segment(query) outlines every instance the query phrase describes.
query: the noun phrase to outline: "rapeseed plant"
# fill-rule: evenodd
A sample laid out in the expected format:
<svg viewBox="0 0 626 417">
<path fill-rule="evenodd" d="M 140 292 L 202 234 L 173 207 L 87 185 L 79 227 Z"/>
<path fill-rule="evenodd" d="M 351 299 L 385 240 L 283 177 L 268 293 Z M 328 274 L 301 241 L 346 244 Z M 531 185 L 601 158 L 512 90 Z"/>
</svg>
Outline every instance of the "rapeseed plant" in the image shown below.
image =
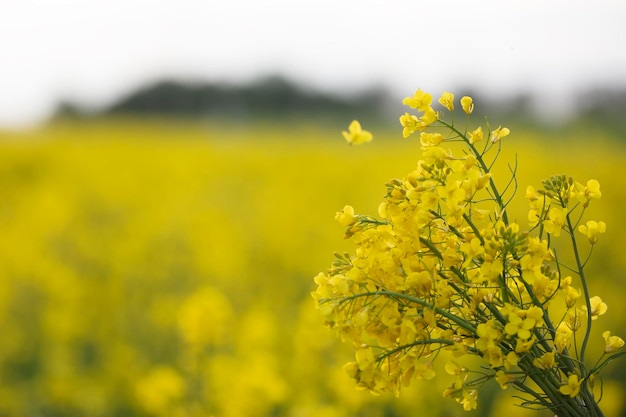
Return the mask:
<svg viewBox="0 0 626 417">
<path fill-rule="evenodd" d="M 603 354 L 591 361 L 587 354 L 593 321 L 606 313 L 607 307 L 600 297 L 591 295 L 585 270 L 593 249 L 606 229 L 606 223 L 585 218 L 590 204 L 601 197 L 600 184 L 594 178 L 583 184 L 566 175 L 555 175 L 543 181 L 540 188 L 528 187 L 525 196 L 529 204 L 528 221 L 512 221 L 507 210 L 517 192 L 517 160 L 509 169 L 503 188 L 493 175 L 509 128 L 470 127 L 474 103 L 467 95 L 459 101 L 466 118 L 461 127 L 455 121 L 453 93 L 444 92 L 439 101 L 444 110 L 434 110 L 431 95 L 421 90 L 402 102 L 413 110 L 399 117 L 405 139 L 419 132 L 421 156 L 416 168 L 402 179 L 393 179 L 386 184 L 387 190 L 376 216 L 357 214 L 349 204 L 336 214 L 336 220 L 346 228 L 345 237 L 354 240 L 354 253 L 338 254 L 329 270 L 314 277 L 318 288 L 312 294 L 326 325 L 354 347 L 355 358 L 343 368 L 356 382 L 357 388 L 376 394 L 391 392 L 398 394 L 415 379 L 432 379 L 435 375 L 434 360 L 441 358 L 452 381 L 442 395 L 454 399 L 466 410 L 477 409 L 479 388 L 492 379 L 503 389 L 516 389 L 523 408 L 548 409 L 559 417 L 603 417 L 599 404 L 602 394 L 601 372 L 611 361 L 623 355 L 624 340 L 605 330 Z M 352 145 L 370 141 L 373 136 L 354 120 L 343 137 Z M 555 245 L 556 239 L 567 239 L 572 261 L 571 265 Z M 583 255 L 581 237 L 588 241 L 588 253 Z M 480 357 L 484 364 L 476 367 L 469 357 Z"/>
</svg>

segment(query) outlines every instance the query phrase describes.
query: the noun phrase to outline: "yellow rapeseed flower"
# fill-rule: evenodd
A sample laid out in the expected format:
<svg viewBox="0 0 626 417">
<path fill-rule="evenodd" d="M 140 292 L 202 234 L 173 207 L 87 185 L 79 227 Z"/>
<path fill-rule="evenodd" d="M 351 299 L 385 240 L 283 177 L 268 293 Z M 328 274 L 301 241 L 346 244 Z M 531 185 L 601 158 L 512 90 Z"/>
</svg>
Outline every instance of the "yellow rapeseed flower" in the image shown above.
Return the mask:
<svg viewBox="0 0 626 417">
<path fill-rule="evenodd" d="M 605 314 L 608 308 L 607 306 L 602 300 L 599 296 L 594 296 L 589 299 L 589 300 L 591 307 L 591 312 L 592 320 L 596 320 L 601 315 Z M 586 308 L 586 306 L 582 308 Z"/>
<path fill-rule="evenodd" d="M 454 110 L 454 96 L 452 93 L 448 92 L 444 92 L 440 98 L 439 99 L 439 103 L 447 109 L 447 110 L 452 111 Z"/>
<path fill-rule="evenodd" d="M 336 213 L 335 220 L 339 222 L 343 226 L 348 226 L 352 225 L 355 221 L 355 212 L 353 206 L 347 205 L 341 210 Z"/>
<path fill-rule="evenodd" d="M 443 142 L 444 138 L 440 133 L 429 133 L 423 132 L 421 133 L 420 134 L 420 142 L 422 146 L 427 147 L 432 146 L 436 146 Z"/>
<path fill-rule="evenodd" d="M 470 96 L 465 96 L 461 98 L 461 105 L 464 111 L 468 115 L 472 113 L 474 108 L 473 100 Z"/>
<path fill-rule="evenodd" d="M 556 352 L 552 351 L 553 352 L 548 352 L 544 353 L 541 357 L 537 358 L 535 358 L 532 365 L 540 369 L 549 369 L 554 367 L 556 363 L 555 356 Z"/>
<path fill-rule="evenodd" d="M 432 102 L 432 95 L 425 92 L 420 89 L 418 89 L 412 97 L 407 97 L 403 99 L 402 103 L 407 106 L 416 109 L 420 111 L 426 111 L 430 106 Z"/>
<path fill-rule="evenodd" d="M 531 335 L 531 330 L 534 329 L 536 322 L 534 319 L 520 317 L 520 315 L 515 313 L 509 315 L 509 322 L 505 326 L 505 332 L 509 335 L 514 336 L 516 335 L 523 340 L 529 339 Z"/>
<path fill-rule="evenodd" d="M 548 219 L 544 220 L 543 224 L 545 231 L 555 237 L 560 236 L 562 228 L 564 227 L 566 223 L 567 209 L 562 207 L 552 206 L 548 212 Z"/>
<path fill-rule="evenodd" d="M 586 222 L 584 225 L 580 225 L 578 229 L 581 233 L 586 235 L 588 239 L 591 244 L 595 244 L 598 240 L 598 236 L 606 231 L 606 226 L 605 222 L 601 221 L 597 222 L 592 220 Z"/>
<path fill-rule="evenodd" d="M 579 380 L 577 375 L 571 374 L 568 378 L 567 384 L 563 385 L 558 389 L 561 394 L 569 396 L 573 398 L 579 394 L 582 381 Z"/>
<path fill-rule="evenodd" d="M 471 144 L 475 144 L 476 143 L 483 140 L 483 134 L 482 127 L 478 126 L 480 127 L 477 128 L 469 134 L 469 140 Z"/>
<path fill-rule="evenodd" d="M 608 353 L 612 352 L 624 346 L 625 343 L 623 339 L 617 336 L 611 336 L 611 331 L 606 331 L 602 334 L 605 340 L 605 347 L 604 352 Z"/>
<path fill-rule="evenodd" d="M 561 322 L 557 328 L 554 338 L 554 344 L 557 350 L 560 354 L 564 349 L 568 347 L 571 342 L 573 334 L 572 330 L 568 326 L 565 322 Z"/>
<path fill-rule="evenodd" d="M 492 143 L 496 143 L 502 139 L 510 134 L 510 129 L 503 127 L 500 126 L 492 132 L 491 139 Z"/>
<path fill-rule="evenodd" d="M 349 144 L 353 145 L 357 145 L 365 143 L 372 141 L 373 137 L 372 133 L 368 131 L 362 129 L 361 125 L 357 120 L 353 120 L 349 126 L 349 131 L 343 131 L 342 134 L 345 139 Z"/>
<path fill-rule="evenodd" d="M 399 121 L 403 128 L 403 137 L 408 138 L 411 134 L 420 129 L 420 121 L 418 117 L 407 112 L 399 117 Z"/>
<path fill-rule="evenodd" d="M 587 207 L 591 199 L 599 199 L 601 196 L 600 185 L 598 181 L 594 179 L 589 179 L 585 186 L 577 182 L 576 182 L 572 188 L 572 195 L 578 199 L 582 203 L 584 207 Z"/>
<path fill-rule="evenodd" d="M 495 379 L 498 383 L 502 389 L 507 389 L 510 383 L 514 381 L 516 379 L 514 375 L 506 373 L 502 370 L 498 370 L 495 375 Z"/>
</svg>

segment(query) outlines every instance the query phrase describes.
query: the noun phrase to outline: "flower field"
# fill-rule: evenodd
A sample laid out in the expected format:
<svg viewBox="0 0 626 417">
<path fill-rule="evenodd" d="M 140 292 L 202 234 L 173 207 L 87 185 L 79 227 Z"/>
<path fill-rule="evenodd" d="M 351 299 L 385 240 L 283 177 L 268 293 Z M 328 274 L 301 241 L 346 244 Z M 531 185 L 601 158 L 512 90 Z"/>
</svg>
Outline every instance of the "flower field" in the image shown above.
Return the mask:
<svg viewBox="0 0 626 417">
<path fill-rule="evenodd" d="M 375 213 L 388 180 L 414 170 L 420 143 L 414 138 L 402 139 L 402 128 L 376 132 L 374 142 L 359 148 L 347 146 L 339 131 L 307 124 L 230 126 L 215 124 L 113 120 L 75 123 L 59 123 L 22 133 L 0 133 L 0 416 L 337 417 L 496 415 L 520 416 L 547 415 L 512 406 L 516 400 L 493 383 L 481 389 L 481 411 L 465 412 L 441 396 L 447 382 L 435 380 L 413 385 L 398 398 L 359 391 L 342 369 L 353 353 L 324 327 L 310 293 L 316 288 L 312 278 L 333 259 L 333 250 L 350 250 L 349 242 L 343 240 L 344 227 L 334 221 L 335 213 L 349 203 L 361 212 Z M 594 216 L 608 224 L 588 267 L 590 288 L 608 304 L 608 312 L 594 324 L 590 352 L 603 350 L 602 332 L 606 327 L 626 337 L 626 259 L 624 255 L 626 179 L 619 170 L 626 165 L 626 148 L 602 132 L 541 132 L 512 127 L 501 159 L 518 162 L 519 206 L 511 207 L 511 214 L 523 223 L 527 216 L 526 185 L 538 185 L 541 179 L 564 172 L 583 182 L 592 177 L 602 185 L 602 198 L 593 205 Z M 624 363 L 617 360 L 604 375 L 602 406 L 608 416 L 626 415 Z"/>
</svg>

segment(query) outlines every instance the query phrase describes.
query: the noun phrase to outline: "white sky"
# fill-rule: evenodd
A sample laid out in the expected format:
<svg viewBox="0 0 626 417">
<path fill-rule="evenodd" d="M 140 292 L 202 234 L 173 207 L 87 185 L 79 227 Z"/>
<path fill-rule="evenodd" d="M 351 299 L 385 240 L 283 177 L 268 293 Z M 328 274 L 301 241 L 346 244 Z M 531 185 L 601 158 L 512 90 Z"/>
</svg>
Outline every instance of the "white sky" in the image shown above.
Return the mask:
<svg viewBox="0 0 626 417">
<path fill-rule="evenodd" d="M 557 103 L 566 93 L 597 86 L 626 85 L 626 1 L 528 0 L 524 1 L 416 0 L 203 0 L 0 0 L 0 126 L 11 126 L 38 121 L 48 116 L 61 97 L 96 106 L 106 105 L 136 87 L 167 76 L 213 81 L 248 81 L 263 75 L 279 73 L 326 90 L 351 90 L 365 88 L 376 83 L 387 85 L 400 95 L 410 95 L 418 86 L 434 94 L 463 86 L 476 86 L 488 93 L 509 94 L 513 91 L 542 91 Z"/>
</svg>

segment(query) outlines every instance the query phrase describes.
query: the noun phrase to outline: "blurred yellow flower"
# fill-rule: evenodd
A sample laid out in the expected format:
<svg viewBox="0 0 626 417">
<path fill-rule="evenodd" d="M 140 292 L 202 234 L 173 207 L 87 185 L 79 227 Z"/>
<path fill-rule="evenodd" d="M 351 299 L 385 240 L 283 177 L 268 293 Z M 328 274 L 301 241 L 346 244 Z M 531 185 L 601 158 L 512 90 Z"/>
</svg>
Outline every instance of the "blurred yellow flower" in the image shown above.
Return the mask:
<svg viewBox="0 0 626 417">
<path fill-rule="evenodd" d="M 510 129 L 503 127 L 500 126 L 492 132 L 491 139 L 492 143 L 496 143 L 500 141 L 503 138 L 509 135 L 510 133 Z"/>
<path fill-rule="evenodd" d="M 561 394 L 569 396 L 573 398 L 577 396 L 580 391 L 580 386 L 582 381 L 579 381 L 578 376 L 572 373 L 568 378 L 567 384 L 563 385 L 558 389 Z"/>
<path fill-rule="evenodd" d="M 135 394 L 138 401 L 144 409 L 153 414 L 166 415 L 169 409 L 177 399 L 182 398 L 185 390 L 185 382 L 181 375 L 172 368 L 167 366 L 154 367 L 145 377 L 144 377 L 135 382 Z"/>
<path fill-rule="evenodd" d="M 596 320 L 600 316 L 606 313 L 608 308 L 606 304 L 602 300 L 599 296 L 592 296 L 589 300 L 591 307 L 591 312 L 592 320 Z M 582 307 L 586 309 L 586 306 Z"/>
<path fill-rule="evenodd" d="M 348 226 L 352 225 L 355 221 L 355 214 L 354 209 L 351 205 L 347 205 L 341 210 L 336 213 L 335 220 L 339 222 L 343 226 Z"/>
<path fill-rule="evenodd" d="M 444 136 L 439 133 L 430 133 L 422 132 L 420 135 L 420 142 L 423 147 L 437 146 L 438 145 L 442 142 L 444 141 Z"/>
<path fill-rule="evenodd" d="M 471 144 L 474 144 L 483 140 L 483 134 L 482 127 L 478 126 L 480 127 L 477 128 L 469 134 L 469 140 Z"/>
<path fill-rule="evenodd" d="M 625 343 L 623 339 L 618 336 L 612 336 L 610 331 L 603 332 L 603 336 L 605 340 L 605 347 L 604 352 L 608 353 L 612 352 L 624 346 Z"/>
<path fill-rule="evenodd" d="M 606 231 L 606 226 L 605 222 L 601 221 L 597 222 L 592 220 L 586 222 L 584 225 L 580 225 L 578 229 L 581 233 L 586 235 L 588 239 L 591 244 L 595 244 L 598 240 L 598 236 Z"/>
<path fill-rule="evenodd" d="M 514 381 L 515 381 L 515 376 L 511 374 L 506 373 L 502 370 L 498 370 L 495 375 L 495 379 L 498 383 L 502 389 L 507 389 L 510 383 Z"/>
<path fill-rule="evenodd" d="M 553 351 L 551 352 L 547 352 L 543 354 L 540 358 L 535 358 L 532 365 L 540 369 L 549 369 L 555 366 L 556 362 L 555 357 L 555 353 L 557 353 Z"/>
<path fill-rule="evenodd" d="M 372 133 L 368 131 L 362 129 L 361 125 L 357 120 L 353 120 L 349 126 L 348 131 L 343 131 L 342 134 L 345 139 L 349 144 L 353 145 L 357 145 L 365 143 L 372 141 L 373 137 Z"/>
</svg>

